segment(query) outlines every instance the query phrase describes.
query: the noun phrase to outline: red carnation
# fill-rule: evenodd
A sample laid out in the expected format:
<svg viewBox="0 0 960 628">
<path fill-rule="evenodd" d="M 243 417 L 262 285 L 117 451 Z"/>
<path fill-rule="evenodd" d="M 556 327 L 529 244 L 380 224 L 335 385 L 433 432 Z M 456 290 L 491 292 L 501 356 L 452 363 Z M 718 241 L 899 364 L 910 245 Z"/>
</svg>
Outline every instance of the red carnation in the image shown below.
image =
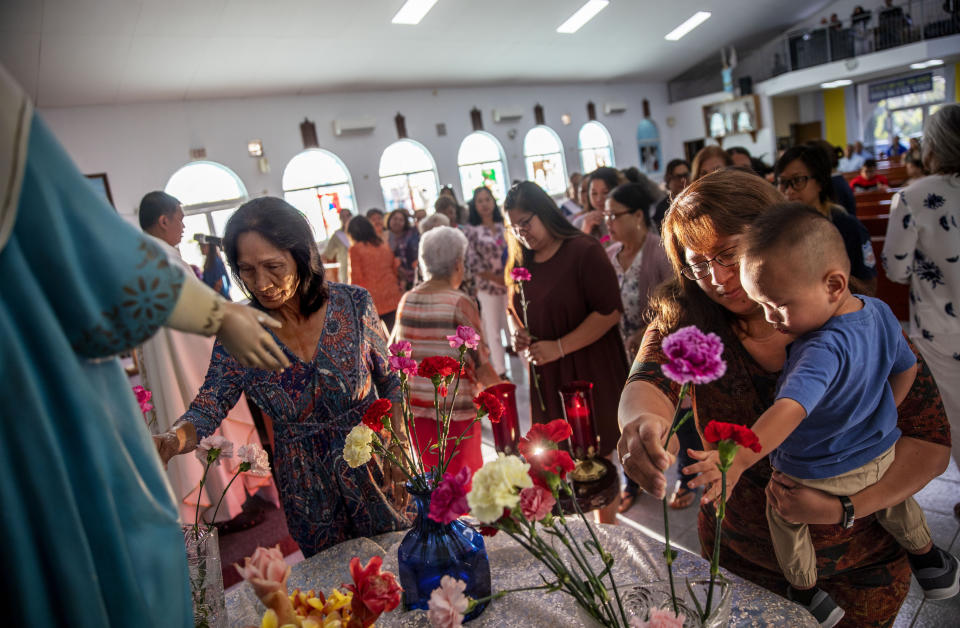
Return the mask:
<svg viewBox="0 0 960 628">
<path fill-rule="evenodd" d="M 455 375 L 460 371 L 460 363 L 456 360 L 448 356 L 432 356 L 423 359 L 418 366 L 417 374 L 422 377 L 433 380 L 436 378 L 442 380 Z M 439 381 L 435 381 L 434 384 L 439 384 Z"/>
<path fill-rule="evenodd" d="M 572 435 L 572 430 L 568 422 L 563 419 L 556 419 L 546 424 L 534 424 L 524 438 L 529 440 L 533 440 L 537 438 L 543 438 L 558 443 L 565 441 Z"/>
<path fill-rule="evenodd" d="M 482 391 L 473 399 L 473 403 L 478 410 L 480 414 L 485 414 L 492 423 L 498 423 L 503 415 L 504 409 L 502 404 L 496 396 L 486 391 Z"/>
<path fill-rule="evenodd" d="M 353 592 L 351 607 L 353 614 L 353 619 L 359 620 L 359 624 L 365 628 L 374 624 L 382 613 L 392 611 L 400 604 L 402 590 L 393 574 L 389 572 L 381 572 L 382 560 L 381 556 L 373 556 L 366 566 L 361 567 L 359 559 L 354 556 L 350 562 L 350 572 L 355 584 L 343 586 L 348 590 Z"/>
<path fill-rule="evenodd" d="M 713 443 L 717 443 L 723 440 L 729 440 L 740 446 L 748 448 L 758 453 L 763 449 L 756 434 L 748 427 L 732 423 L 712 421 L 706 427 L 704 431 L 704 437 L 707 442 Z"/>
<path fill-rule="evenodd" d="M 378 433 L 383 433 L 385 429 L 385 419 L 389 420 L 388 417 L 392 408 L 392 404 L 390 400 L 386 399 L 376 399 L 368 408 L 363 415 L 362 420 L 363 424 Z"/>
<path fill-rule="evenodd" d="M 567 473 L 574 470 L 575 464 L 568 452 L 556 449 L 545 449 L 539 453 L 526 458 L 531 467 L 529 474 L 535 484 L 549 489 L 552 476 L 556 476 L 562 480 L 566 478 Z"/>
</svg>

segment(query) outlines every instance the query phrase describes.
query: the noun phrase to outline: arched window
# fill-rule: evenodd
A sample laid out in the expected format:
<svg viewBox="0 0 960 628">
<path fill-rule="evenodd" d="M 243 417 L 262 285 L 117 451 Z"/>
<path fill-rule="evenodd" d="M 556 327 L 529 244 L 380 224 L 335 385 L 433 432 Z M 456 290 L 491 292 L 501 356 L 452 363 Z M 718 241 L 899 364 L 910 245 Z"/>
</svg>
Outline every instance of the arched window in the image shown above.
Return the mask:
<svg viewBox="0 0 960 628">
<path fill-rule="evenodd" d="M 341 160 L 333 153 L 320 149 L 308 149 L 293 157 L 284 170 L 282 180 L 284 199 L 303 213 L 314 228 L 317 240 L 326 240 L 340 227 L 339 212 L 343 209 L 355 211 L 354 190 L 349 172 Z"/>
<path fill-rule="evenodd" d="M 477 131 L 467 136 L 463 141 L 458 152 L 458 164 L 464 200 L 471 198 L 473 190 L 482 186 L 488 187 L 499 204 L 502 204 L 506 194 L 507 182 L 507 172 L 506 161 L 501 144 L 491 134 L 481 131 Z"/>
<path fill-rule="evenodd" d="M 208 161 L 196 161 L 183 166 L 170 177 L 164 191 L 180 200 L 185 215 L 184 222 L 185 227 L 184 238 L 179 247 L 183 259 L 189 263 L 202 267 L 204 258 L 194 238 L 195 234 L 215 235 L 222 237 L 227 220 L 241 204 L 247 200 L 247 191 L 242 181 L 231 169 L 219 163 Z"/>
<path fill-rule="evenodd" d="M 439 193 L 439 181 L 435 163 L 429 151 L 420 143 L 409 139 L 396 141 L 386 148 L 381 157 L 379 171 L 381 187 L 387 212 L 400 208 L 412 211 L 422 208 L 432 214 L 433 205 Z"/>
<path fill-rule="evenodd" d="M 663 165 L 661 155 L 659 133 L 656 124 L 647 117 L 639 123 L 637 130 L 637 142 L 640 159 L 640 169 L 645 173 L 649 175 L 660 172 Z"/>
<path fill-rule="evenodd" d="M 588 173 L 600 167 L 614 167 L 615 165 L 611 138 L 605 126 L 596 121 L 590 121 L 583 125 L 579 133 L 578 140 L 581 167 L 584 173 Z"/>
<path fill-rule="evenodd" d="M 536 126 L 529 131 L 525 137 L 523 147 L 528 179 L 537 183 L 552 196 L 561 196 L 565 194 L 567 185 L 564 161 L 563 148 L 559 138 L 553 130 L 545 126 Z"/>
</svg>

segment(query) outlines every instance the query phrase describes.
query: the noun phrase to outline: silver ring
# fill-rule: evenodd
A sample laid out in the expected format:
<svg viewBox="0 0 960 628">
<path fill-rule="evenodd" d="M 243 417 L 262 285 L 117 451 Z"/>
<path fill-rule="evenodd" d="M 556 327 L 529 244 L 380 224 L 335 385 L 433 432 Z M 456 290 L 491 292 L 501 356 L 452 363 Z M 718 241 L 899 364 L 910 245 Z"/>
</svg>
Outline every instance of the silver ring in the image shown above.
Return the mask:
<svg viewBox="0 0 960 628">
<path fill-rule="evenodd" d="M 264 316 L 262 315 L 257 315 L 257 319 L 258 323 L 263 324 L 265 321 L 266 320 Z"/>
<path fill-rule="evenodd" d="M 625 464 L 632 454 L 632 452 L 628 452 L 622 456 L 621 457 L 621 464 Z"/>
</svg>

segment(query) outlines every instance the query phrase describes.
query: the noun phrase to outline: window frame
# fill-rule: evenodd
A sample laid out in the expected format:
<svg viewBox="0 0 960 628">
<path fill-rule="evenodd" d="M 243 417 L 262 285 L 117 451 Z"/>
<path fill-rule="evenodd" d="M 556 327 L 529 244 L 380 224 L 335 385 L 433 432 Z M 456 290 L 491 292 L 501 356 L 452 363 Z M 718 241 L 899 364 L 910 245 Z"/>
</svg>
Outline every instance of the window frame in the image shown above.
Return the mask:
<svg viewBox="0 0 960 628">
<path fill-rule="evenodd" d="M 606 149 L 609 153 L 611 163 L 607 164 L 608 167 L 616 168 L 616 159 L 611 134 L 604 124 L 596 120 L 590 120 L 582 125 L 578 133 L 578 151 L 581 171 L 585 173 L 594 169 L 588 170 L 585 159 L 585 153 L 589 151 L 596 151 L 602 149 Z M 599 129 L 603 134 L 606 140 L 606 144 L 601 146 L 584 146 L 583 137 L 583 131 L 589 126 Z"/>
<path fill-rule="evenodd" d="M 465 183 L 463 173 L 463 168 L 467 168 L 499 163 L 503 171 L 504 176 L 504 180 L 499 182 L 503 194 L 498 197 L 497 190 L 491 189 L 491 192 L 498 204 L 502 205 L 509 187 L 509 170 L 506 155 L 502 144 L 495 136 L 488 132 L 482 130 L 478 130 L 470 133 L 462 140 L 458 149 L 457 160 L 458 175 L 460 179 L 462 194 L 465 203 L 468 198 L 472 197 L 473 189 L 467 189 Z M 460 158 L 460 154 L 466 141 L 474 135 L 477 135 L 485 137 L 492 141 L 499 154 L 499 160 L 461 163 Z"/>
<path fill-rule="evenodd" d="M 526 175 L 529 181 L 535 181 L 535 177 L 531 167 L 531 159 L 541 157 L 545 157 L 558 156 L 561 167 L 561 178 L 563 182 L 563 187 L 562 191 L 554 192 L 548 189 L 544 190 L 552 197 L 557 198 L 561 197 L 566 193 L 566 189 L 568 182 L 568 174 L 565 153 L 565 148 L 558 134 L 550 127 L 546 125 L 536 125 L 528 130 L 524 137 L 522 150 L 523 154 Z M 534 153 L 528 154 L 526 150 L 527 140 L 531 133 L 538 129 L 544 129 L 551 135 L 556 142 L 559 151 L 545 153 Z"/>
<path fill-rule="evenodd" d="M 436 194 L 434 200 L 439 196 L 440 188 L 440 181 L 436 161 L 432 154 L 427 147 L 420 142 L 409 138 L 404 138 L 395 141 L 386 146 L 381 153 L 378 169 L 378 179 L 380 186 L 381 196 L 384 201 L 384 209 L 387 214 L 395 208 L 391 209 L 390 207 L 392 199 L 387 198 L 384 192 L 383 185 L 383 180 L 387 178 L 391 178 L 403 176 L 408 189 L 411 189 L 410 182 L 411 176 L 432 172 Z M 392 147 L 401 143 L 409 143 L 419 148 L 429 159 L 433 169 L 425 170 L 407 170 L 386 175 L 382 175 L 383 167 L 383 158 L 387 151 Z M 433 214 L 433 205 L 428 203 L 429 206 L 424 208 L 428 214 Z M 415 206 L 407 209 L 411 214 L 416 210 Z"/>
</svg>

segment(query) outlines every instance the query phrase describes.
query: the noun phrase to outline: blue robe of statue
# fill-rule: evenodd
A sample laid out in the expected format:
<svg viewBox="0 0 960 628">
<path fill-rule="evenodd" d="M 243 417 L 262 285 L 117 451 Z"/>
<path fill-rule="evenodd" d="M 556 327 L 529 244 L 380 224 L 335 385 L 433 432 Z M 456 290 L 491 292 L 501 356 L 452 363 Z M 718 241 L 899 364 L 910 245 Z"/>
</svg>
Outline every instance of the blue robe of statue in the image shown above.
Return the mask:
<svg viewBox="0 0 960 628">
<path fill-rule="evenodd" d="M 192 625 L 184 547 L 173 497 L 125 374 L 114 355 L 147 339 L 168 318 L 179 294 L 184 275 L 149 238 L 121 219 L 80 173 L 40 119 L 28 113 L 21 117 L 20 149 L 22 180 L 18 202 L 0 210 L 0 564 L 3 570 L 0 616 L 4 625 L 37 628 L 60 626 L 99 628 L 114 626 L 184 627 Z M 0 110 L 10 120 L 10 107 Z"/>
</svg>

